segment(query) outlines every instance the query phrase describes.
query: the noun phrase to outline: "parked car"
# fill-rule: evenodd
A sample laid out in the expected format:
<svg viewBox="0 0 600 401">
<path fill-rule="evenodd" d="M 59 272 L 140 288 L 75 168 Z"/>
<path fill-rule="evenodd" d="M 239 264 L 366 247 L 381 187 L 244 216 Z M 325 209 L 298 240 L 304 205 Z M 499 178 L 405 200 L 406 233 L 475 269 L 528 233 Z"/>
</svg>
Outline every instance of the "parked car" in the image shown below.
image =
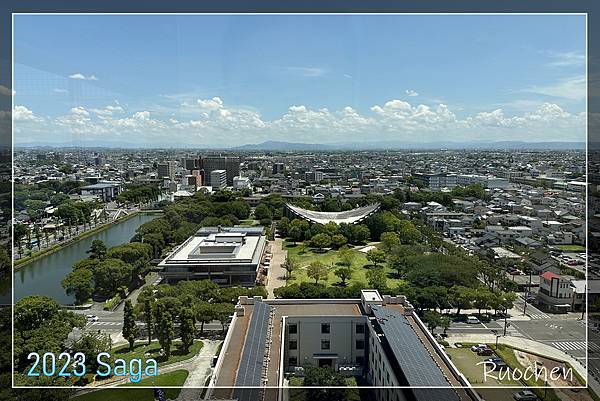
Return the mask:
<svg viewBox="0 0 600 401">
<path fill-rule="evenodd" d="M 479 324 L 480 322 L 480 321 L 477 317 L 473 316 L 468 316 L 467 319 L 466 323 L 469 324 Z"/>
<path fill-rule="evenodd" d="M 490 356 L 493 354 L 493 350 L 491 348 L 485 347 L 487 348 L 482 348 L 477 351 L 477 354 L 480 356 Z"/>
<path fill-rule="evenodd" d="M 489 363 L 494 365 L 494 370 L 498 370 L 507 369 L 508 367 L 508 365 L 500 358 L 496 357 L 492 357 L 485 360 L 485 362 L 489 362 Z"/>
<path fill-rule="evenodd" d="M 480 348 L 487 348 L 487 345 L 485 344 L 478 344 L 476 345 L 472 345 L 470 349 L 474 352 L 478 352 Z"/>
<path fill-rule="evenodd" d="M 513 398 L 517 401 L 537 401 L 538 397 L 532 392 L 528 390 L 523 390 L 513 394 Z"/>
</svg>

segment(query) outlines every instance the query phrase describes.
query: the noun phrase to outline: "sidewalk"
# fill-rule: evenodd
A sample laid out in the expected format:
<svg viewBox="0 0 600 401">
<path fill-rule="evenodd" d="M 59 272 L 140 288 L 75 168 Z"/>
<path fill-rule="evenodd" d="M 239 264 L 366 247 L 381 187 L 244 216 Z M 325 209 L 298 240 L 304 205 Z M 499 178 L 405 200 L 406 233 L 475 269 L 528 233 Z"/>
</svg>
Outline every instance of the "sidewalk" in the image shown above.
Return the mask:
<svg viewBox="0 0 600 401">
<path fill-rule="evenodd" d="M 282 287 L 286 285 L 286 280 L 285 278 L 287 274 L 286 270 L 281 267 L 287 256 L 287 250 L 283 250 L 283 242 L 282 238 L 276 238 L 271 244 L 272 258 L 268 273 L 268 280 L 266 288 L 268 293 L 268 298 L 270 299 L 274 298 L 273 290 L 276 288 Z"/>
</svg>

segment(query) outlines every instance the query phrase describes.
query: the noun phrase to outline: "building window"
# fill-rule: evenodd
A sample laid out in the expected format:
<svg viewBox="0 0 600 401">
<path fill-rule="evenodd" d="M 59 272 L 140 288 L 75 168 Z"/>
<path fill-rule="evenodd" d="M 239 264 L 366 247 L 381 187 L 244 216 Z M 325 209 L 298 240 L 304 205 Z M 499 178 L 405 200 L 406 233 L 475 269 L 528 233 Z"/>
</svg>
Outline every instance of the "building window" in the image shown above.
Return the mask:
<svg viewBox="0 0 600 401">
<path fill-rule="evenodd" d="M 364 357 L 362 356 L 357 356 L 356 359 L 356 364 L 363 365 L 364 363 Z"/>
<path fill-rule="evenodd" d="M 328 323 L 322 323 L 321 326 L 321 333 L 324 334 L 329 334 L 330 332 L 330 324 Z"/>
<path fill-rule="evenodd" d="M 289 334 L 297 334 L 297 324 L 289 324 L 288 329 Z"/>
<path fill-rule="evenodd" d="M 364 349 L 365 343 L 364 345 L 364 340 L 356 340 L 355 345 L 357 350 L 361 350 Z"/>
<path fill-rule="evenodd" d="M 322 339 L 321 342 L 321 349 L 324 350 L 329 350 L 330 348 L 330 340 Z"/>
<path fill-rule="evenodd" d="M 289 343 L 289 350 L 297 350 L 297 341 L 295 340 L 290 340 Z"/>
<path fill-rule="evenodd" d="M 289 357 L 288 360 L 288 365 L 291 366 L 297 366 L 297 357 Z"/>
<path fill-rule="evenodd" d="M 356 327 L 356 333 L 359 334 L 363 334 L 365 331 L 365 326 L 362 324 L 358 324 Z"/>
</svg>

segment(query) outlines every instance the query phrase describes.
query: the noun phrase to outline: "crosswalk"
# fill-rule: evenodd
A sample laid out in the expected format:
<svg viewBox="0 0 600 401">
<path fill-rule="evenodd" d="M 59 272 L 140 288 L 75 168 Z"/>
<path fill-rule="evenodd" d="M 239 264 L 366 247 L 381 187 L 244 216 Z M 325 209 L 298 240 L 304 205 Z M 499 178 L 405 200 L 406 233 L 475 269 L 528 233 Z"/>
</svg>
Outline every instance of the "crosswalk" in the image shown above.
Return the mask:
<svg viewBox="0 0 600 401">
<path fill-rule="evenodd" d="M 539 311 L 532 313 L 527 313 L 528 316 L 533 320 L 539 320 L 546 319 L 550 319 L 550 316 L 547 314 L 543 312 Z"/>
<path fill-rule="evenodd" d="M 99 325 L 110 326 L 119 325 L 122 323 L 118 322 L 91 322 L 90 325 Z"/>
<path fill-rule="evenodd" d="M 600 345 L 595 343 L 583 341 L 563 341 L 559 342 L 551 342 L 552 346 L 563 351 L 570 351 L 585 350 L 587 347 L 591 351 L 600 351 Z"/>
</svg>

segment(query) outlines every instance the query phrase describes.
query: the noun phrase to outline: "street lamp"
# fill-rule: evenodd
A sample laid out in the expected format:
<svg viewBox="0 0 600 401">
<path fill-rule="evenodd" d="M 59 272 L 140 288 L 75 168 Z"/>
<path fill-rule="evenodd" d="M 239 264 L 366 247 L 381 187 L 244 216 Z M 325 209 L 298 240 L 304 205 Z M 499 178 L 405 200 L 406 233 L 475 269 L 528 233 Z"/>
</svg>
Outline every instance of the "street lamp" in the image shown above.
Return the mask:
<svg viewBox="0 0 600 401">
<path fill-rule="evenodd" d="M 500 336 L 501 338 L 501 335 L 499 335 L 497 330 L 491 330 L 491 332 L 495 335 L 496 339 L 495 344 L 495 348 L 497 351 L 498 347 L 498 341 Z"/>
</svg>

